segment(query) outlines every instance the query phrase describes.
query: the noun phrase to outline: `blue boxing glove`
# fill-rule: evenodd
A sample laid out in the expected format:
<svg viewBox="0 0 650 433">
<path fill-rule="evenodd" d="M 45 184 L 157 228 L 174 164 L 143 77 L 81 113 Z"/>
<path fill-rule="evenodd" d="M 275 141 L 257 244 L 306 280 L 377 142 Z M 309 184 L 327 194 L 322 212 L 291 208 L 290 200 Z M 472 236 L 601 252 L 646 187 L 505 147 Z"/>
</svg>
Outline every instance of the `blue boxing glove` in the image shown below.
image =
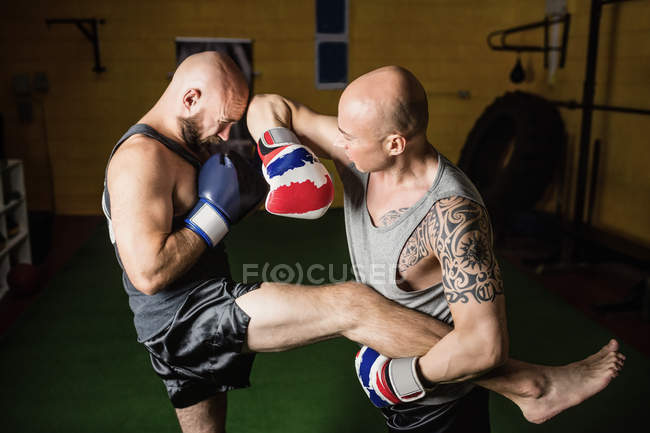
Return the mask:
<svg viewBox="0 0 650 433">
<path fill-rule="evenodd" d="M 201 168 L 198 178 L 198 194 L 199 200 L 185 220 L 186 226 L 200 236 L 211 247 L 216 246 L 227 233 L 230 226 L 238 221 L 257 206 L 267 194 L 268 186 L 259 171 L 251 166 L 247 161 L 235 152 L 227 154 L 216 154 L 209 158 Z"/>
<path fill-rule="evenodd" d="M 416 367 L 418 357 L 391 359 L 364 345 L 356 355 L 355 364 L 357 374 L 362 387 L 373 404 L 379 408 L 415 401 L 425 396 L 426 392 L 418 377 Z"/>
</svg>

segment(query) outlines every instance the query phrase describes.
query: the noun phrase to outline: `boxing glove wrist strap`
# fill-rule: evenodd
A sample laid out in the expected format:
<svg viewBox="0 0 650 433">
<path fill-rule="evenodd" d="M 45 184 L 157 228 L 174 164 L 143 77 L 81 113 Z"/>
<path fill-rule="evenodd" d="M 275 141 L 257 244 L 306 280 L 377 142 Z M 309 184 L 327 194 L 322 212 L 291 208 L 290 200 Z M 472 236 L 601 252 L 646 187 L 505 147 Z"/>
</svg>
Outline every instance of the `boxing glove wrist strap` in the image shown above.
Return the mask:
<svg viewBox="0 0 650 433">
<path fill-rule="evenodd" d="M 260 157 L 263 159 L 265 155 L 271 152 L 276 148 L 290 144 L 300 144 L 300 142 L 295 134 L 290 129 L 283 127 L 276 127 L 268 130 L 263 133 L 258 142 L 258 148 L 260 153 Z"/>
<path fill-rule="evenodd" d="M 417 370 L 417 357 L 409 358 L 397 358 L 390 361 L 388 367 L 388 373 L 391 385 L 394 392 L 401 402 L 409 402 L 417 400 L 423 397 L 426 392 L 418 377 Z"/>
<path fill-rule="evenodd" d="M 186 226 L 200 236 L 207 243 L 209 247 L 215 247 L 223 238 L 227 234 L 229 229 L 226 217 L 213 205 L 204 199 L 201 198 L 185 220 Z"/>
</svg>

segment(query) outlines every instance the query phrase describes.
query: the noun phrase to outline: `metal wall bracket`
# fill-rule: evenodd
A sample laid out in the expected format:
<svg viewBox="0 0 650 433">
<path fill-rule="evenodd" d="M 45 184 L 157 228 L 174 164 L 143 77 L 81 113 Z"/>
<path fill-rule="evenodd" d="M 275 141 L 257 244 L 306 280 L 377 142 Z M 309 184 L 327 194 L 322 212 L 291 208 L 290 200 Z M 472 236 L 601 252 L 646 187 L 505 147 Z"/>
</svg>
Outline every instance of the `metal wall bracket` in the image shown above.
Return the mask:
<svg viewBox="0 0 650 433">
<path fill-rule="evenodd" d="M 98 31 L 98 24 L 104 24 L 106 20 L 93 18 L 87 19 L 76 19 L 73 18 L 69 19 L 46 19 L 45 22 L 48 27 L 53 24 L 75 24 L 86 38 L 90 41 L 93 46 L 94 50 L 95 65 L 93 69 L 94 72 L 99 73 L 106 71 L 106 68 L 101 65 Z"/>
<path fill-rule="evenodd" d="M 525 52 L 544 52 L 544 62 L 545 68 L 548 67 L 548 51 L 561 51 L 559 67 L 564 67 L 565 62 L 570 22 L 570 13 L 559 17 L 551 18 L 547 17 L 542 21 L 502 30 L 498 30 L 490 33 L 487 37 L 487 42 L 490 48 L 494 50 Z M 506 42 L 506 36 L 512 34 L 534 29 L 544 27 L 544 46 L 526 45 L 511 45 Z M 559 47 L 550 47 L 548 40 L 548 27 L 558 23 L 563 23 L 562 45 Z M 495 36 L 500 36 L 500 45 L 495 45 L 492 40 Z"/>
</svg>

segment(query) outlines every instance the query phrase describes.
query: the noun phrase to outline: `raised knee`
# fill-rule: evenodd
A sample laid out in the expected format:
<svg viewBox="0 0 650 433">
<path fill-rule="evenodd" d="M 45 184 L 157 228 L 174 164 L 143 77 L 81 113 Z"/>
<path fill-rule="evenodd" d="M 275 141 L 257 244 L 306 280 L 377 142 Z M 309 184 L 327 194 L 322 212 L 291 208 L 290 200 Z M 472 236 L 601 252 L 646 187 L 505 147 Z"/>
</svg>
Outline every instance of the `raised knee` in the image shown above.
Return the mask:
<svg viewBox="0 0 650 433">
<path fill-rule="evenodd" d="M 338 288 L 337 298 L 340 302 L 344 302 L 351 308 L 359 308 L 376 298 L 379 295 L 374 290 L 365 284 L 354 282 L 347 282 L 334 286 Z"/>
<path fill-rule="evenodd" d="M 342 313 L 343 325 L 343 330 L 350 330 L 356 328 L 364 319 L 370 310 L 375 308 L 381 296 L 371 288 L 364 284 L 353 282 L 347 282 L 336 286 L 335 302 L 339 307 Z"/>
</svg>

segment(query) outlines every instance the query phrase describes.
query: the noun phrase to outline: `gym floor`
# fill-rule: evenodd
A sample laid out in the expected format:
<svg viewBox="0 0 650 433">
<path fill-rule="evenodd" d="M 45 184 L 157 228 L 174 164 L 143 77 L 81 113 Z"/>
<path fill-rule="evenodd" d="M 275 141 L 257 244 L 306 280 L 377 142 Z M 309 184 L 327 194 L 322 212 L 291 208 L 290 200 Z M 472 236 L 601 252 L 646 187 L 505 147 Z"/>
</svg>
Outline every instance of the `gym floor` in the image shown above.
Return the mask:
<svg viewBox="0 0 650 433">
<path fill-rule="evenodd" d="M 648 288 L 643 287 L 648 273 L 634 265 L 620 261 L 579 261 L 569 264 L 555 260 L 548 261 L 543 259 L 548 251 L 548 246 L 543 239 L 523 238 L 499 248 L 499 255 L 550 292 L 560 297 L 578 311 L 608 329 L 618 338 L 633 346 L 645 355 L 650 357 L 650 319 L 643 310 L 647 305 Z M 609 305 L 609 311 L 605 311 Z"/>
<path fill-rule="evenodd" d="M 48 260 L 49 281 L 42 292 L 28 299 L 5 298 L 2 306 L 3 328 L 0 340 L 0 404 L 7 409 L 3 416 L 3 432 L 48 431 L 180 431 L 161 384 L 149 367 L 146 353 L 135 341 L 130 312 L 104 224 L 98 218 L 60 217 L 55 222 L 54 256 Z M 605 299 L 571 295 L 569 301 L 557 295 L 571 287 L 597 287 L 594 293 L 605 293 L 608 279 L 578 274 L 564 280 L 540 279 L 502 255 L 502 266 L 507 292 L 512 355 L 523 360 L 555 365 L 577 360 L 596 350 L 612 336 L 618 338 L 628 359 L 625 370 L 605 391 L 540 426 L 527 423 L 513 404 L 494 394 L 490 400 L 493 432 L 608 432 L 620 430 L 623 419 L 628 432 L 645 423 L 649 397 L 650 361 L 626 327 L 606 328 L 606 323 L 587 312 L 584 306 Z M 229 393 L 228 431 L 241 432 L 329 432 L 384 431 L 381 415 L 373 409 L 358 386 L 351 364 L 357 346 L 342 338 L 283 353 L 258 355 L 253 372 L 251 388 Z M 233 276 L 241 279 L 243 263 L 300 263 L 303 267 L 313 263 L 332 263 L 338 269 L 348 262 L 342 213 L 335 209 L 316 222 L 288 220 L 257 213 L 235 228 L 227 242 Z M 6 311 L 15 311 L 18 305 L 23 311 L 8 324 Z M 613 278 L 611 300 L 617 299 L 620 289 Z M 319 248 L 307 247 L 300 241 L 307 237 Z M 264 246 L 257 241 L 262 230 L 267 238 Z M 634 312 L 621 319 L 612 318 L 613 322 L 633 319 Z M 268 245 L 285 245 L 279 254 Z M 556 281 L 553 290 L 545 285 Z"/>
</svg>

